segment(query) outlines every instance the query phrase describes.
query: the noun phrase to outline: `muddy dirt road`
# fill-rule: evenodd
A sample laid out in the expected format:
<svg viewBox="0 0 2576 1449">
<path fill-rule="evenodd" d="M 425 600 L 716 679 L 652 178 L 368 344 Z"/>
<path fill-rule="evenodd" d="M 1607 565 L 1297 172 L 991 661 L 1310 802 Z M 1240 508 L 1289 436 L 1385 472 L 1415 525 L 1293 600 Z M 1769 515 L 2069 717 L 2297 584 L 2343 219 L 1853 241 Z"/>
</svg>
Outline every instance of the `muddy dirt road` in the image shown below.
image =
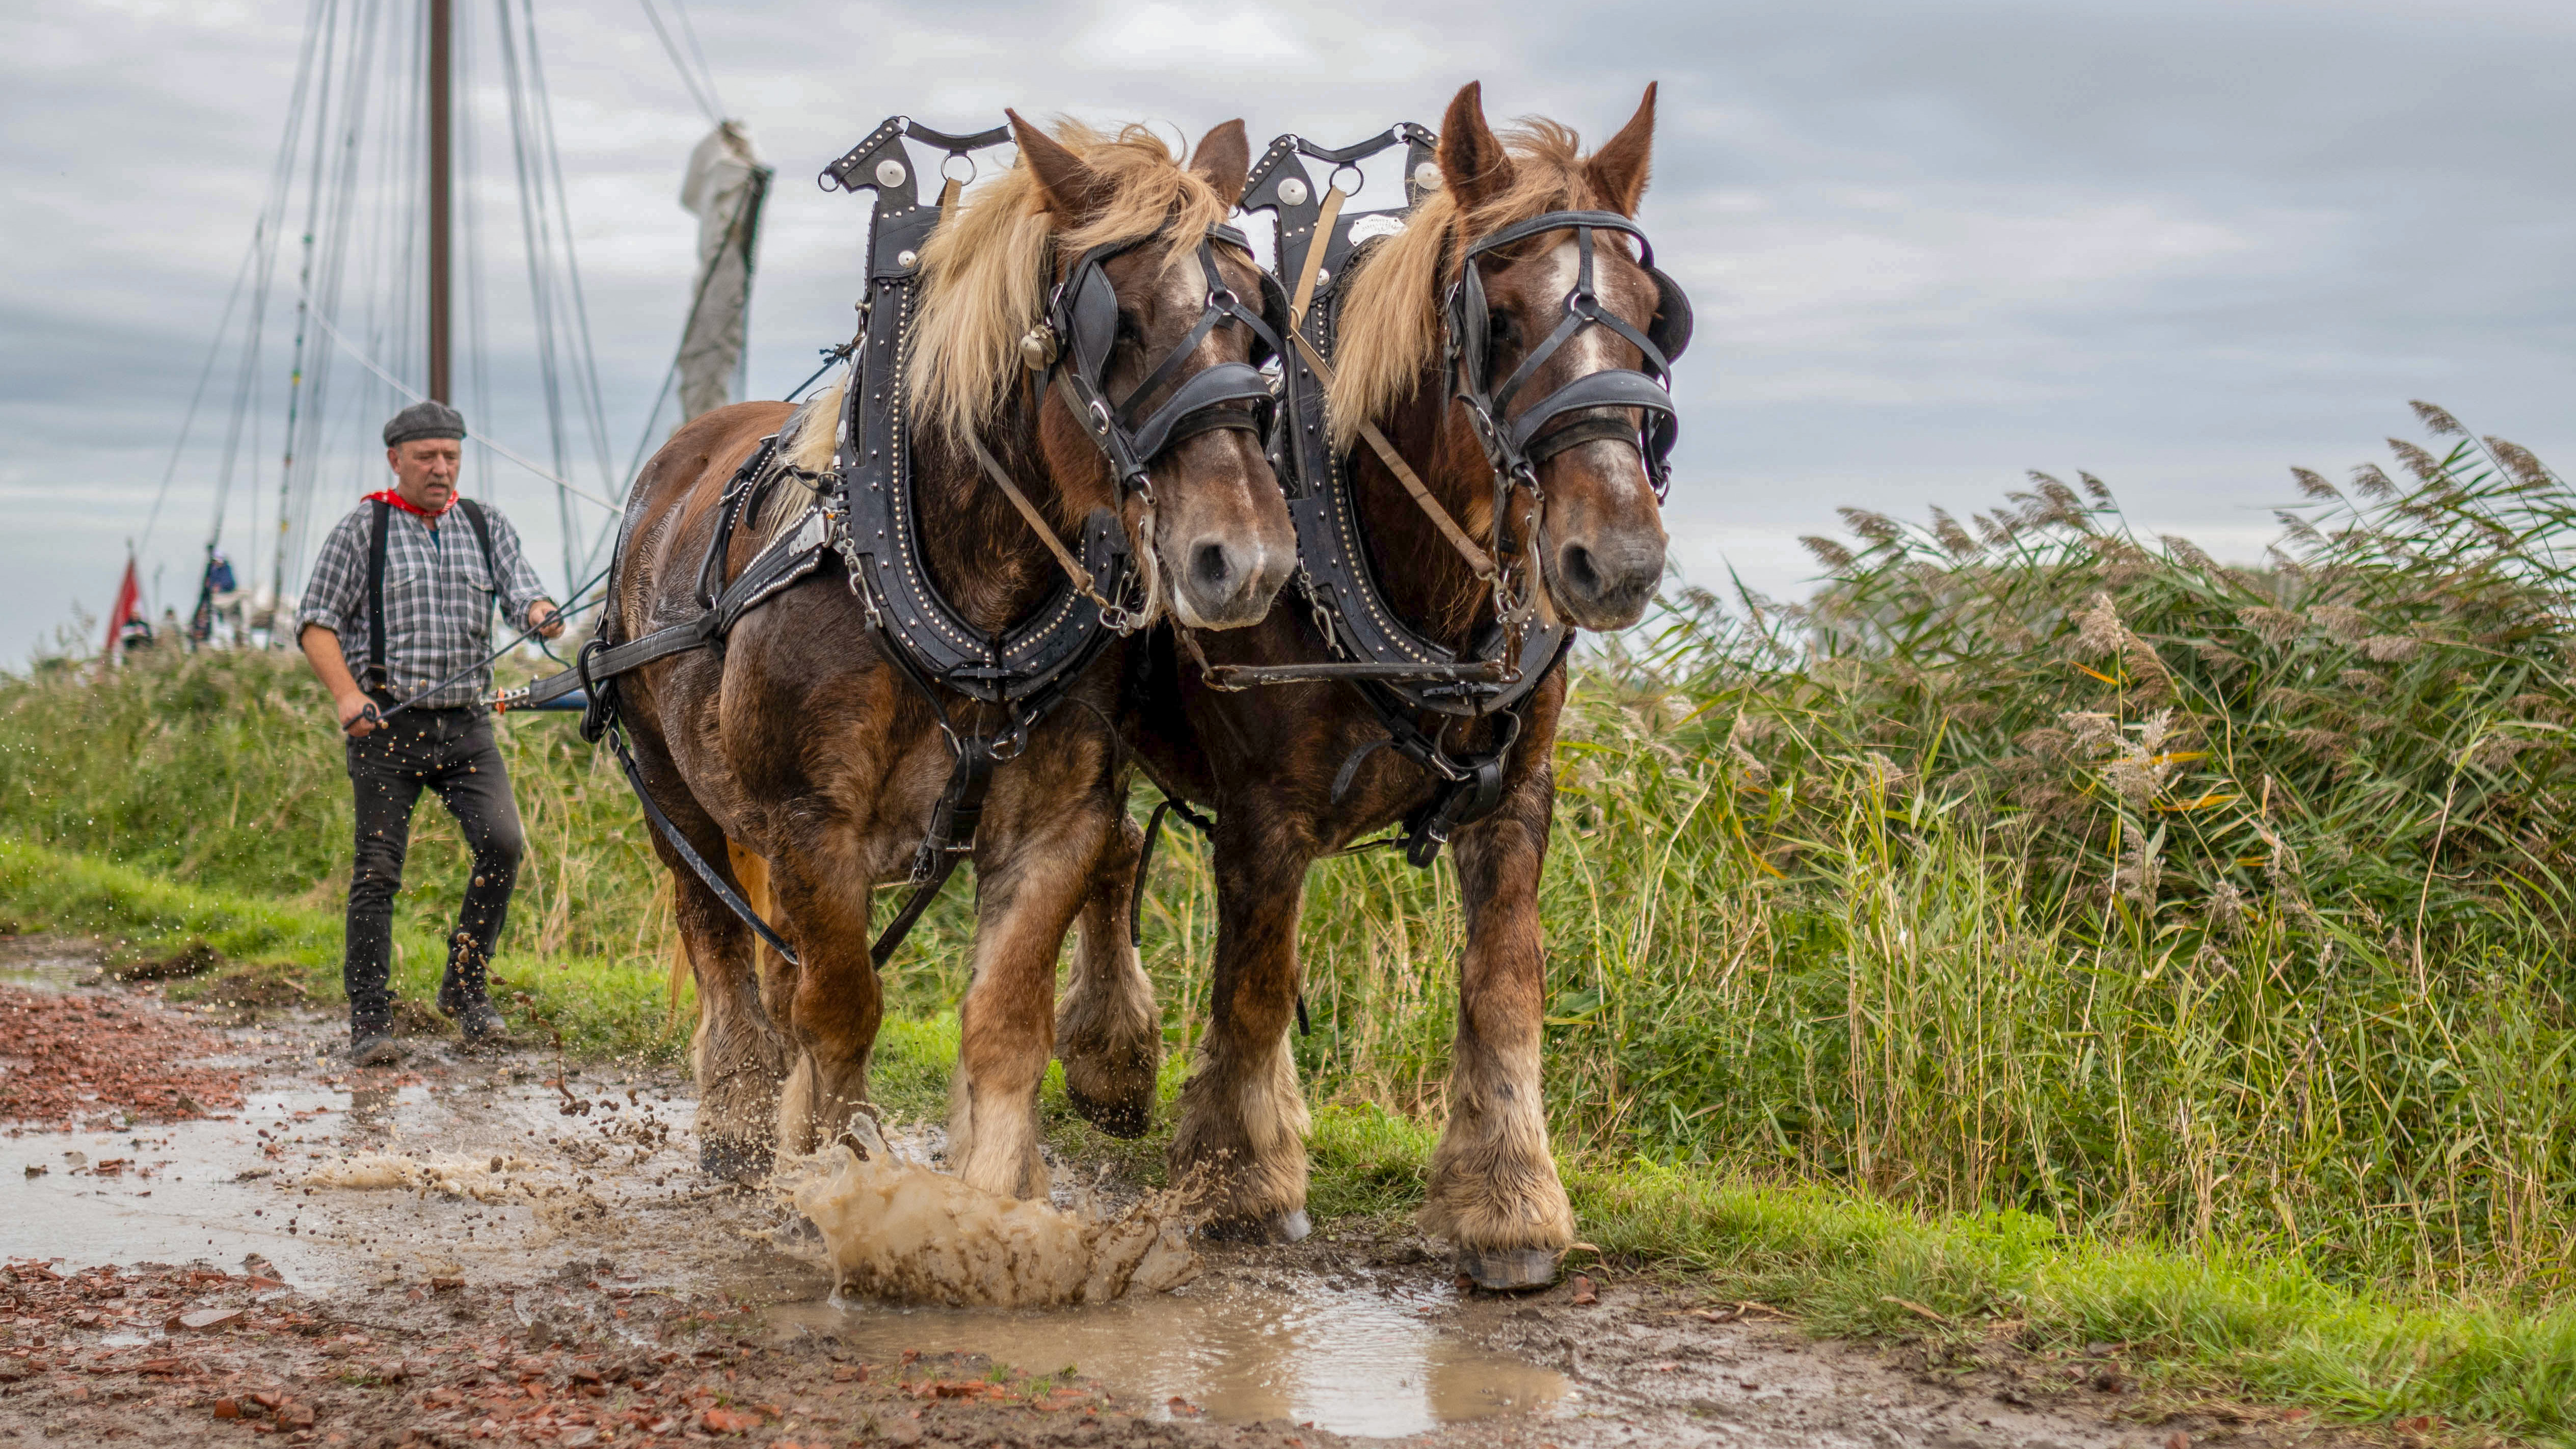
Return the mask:
<svg viewBox="0 0 2576 1449">
<path fill-rule="evenodd" d="M 2283 1416 L 2145 1415 L 2117 1366 L 2085 1358 L 1936 1370 L 1916 1351 L 1811 1343 L 1784 1326 L 1650 1284 L 1572 1282 L 1527 1298 L 1462 1297 L 1433 1247 L 1395 1225 L 1332 1225 L 1295 1249 L 1203 1249 L 1203 1272 L 1179 1290 L 1082 1309 L 1016 1313 L 834 1301 L 811 1232 L 772 1194 L 715 1186 L 695 1170 L 687 1083 L 667 1074 L 558 1067 L 534 1052 L 479 1059 L 425 1037 L 400 1069 L 354 1072 L 336 1059 L 333 1023 L 310 1014 L 172 1008 L 148 985 L 102 983 L 84 943 L 24 939 L 0 947 L 0 1442 L 193 1444 L 279 1437 L 292 1444 L 646 1443 L 1321 1446 L 1389 1439 L 1428 1445 L 2166 1446 L 2177 1442 L 2313 1442 Z"/>
</svg>

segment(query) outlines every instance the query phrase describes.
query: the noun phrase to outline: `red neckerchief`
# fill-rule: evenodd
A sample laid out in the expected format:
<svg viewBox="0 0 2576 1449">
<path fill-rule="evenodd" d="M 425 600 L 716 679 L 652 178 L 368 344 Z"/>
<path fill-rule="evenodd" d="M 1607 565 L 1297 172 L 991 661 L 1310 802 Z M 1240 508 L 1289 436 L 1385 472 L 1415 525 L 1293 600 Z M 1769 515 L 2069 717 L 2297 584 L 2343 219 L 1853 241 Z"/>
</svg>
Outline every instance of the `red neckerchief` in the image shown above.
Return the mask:
<svg viewBox="0 0 2576 1449">
<path fill-rule="evenodd" d="M 454 507 L 459 495 L 452 491 L 448 504 L 436 513 L 420 508 L 402 497 L 397 490 L 388 488 L 365 496 L 368 501 L 384 502 L 420 517 L 433 523 Z"/>
</svg>

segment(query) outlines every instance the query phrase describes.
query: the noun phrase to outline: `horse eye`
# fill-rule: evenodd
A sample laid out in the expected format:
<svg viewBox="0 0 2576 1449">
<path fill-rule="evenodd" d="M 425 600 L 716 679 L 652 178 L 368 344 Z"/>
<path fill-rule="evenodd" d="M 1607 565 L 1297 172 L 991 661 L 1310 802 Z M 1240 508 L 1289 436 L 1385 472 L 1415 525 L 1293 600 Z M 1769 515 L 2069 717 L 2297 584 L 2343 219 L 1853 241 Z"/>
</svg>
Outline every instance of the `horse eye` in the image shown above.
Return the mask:
<svg viewBox="0 0 2576 1449">
<path fill-rule="evenodd" d="M 1518 328 L 1512 316 L 1501 313 L 1495 313 L 1489 316 L 1488 335 L 1489 344 L 1492 349 L 1499 350 L 1513 344 L 1518 336 Z"/>
<path fill-rule="evenodd" d="M 1131 309 L 1121 308 L 1118 315 L 1118 337 L 1125 341 L 1141 342 L 1143 334 L 1143 326 L 1137 314 Z"/>
</svg>

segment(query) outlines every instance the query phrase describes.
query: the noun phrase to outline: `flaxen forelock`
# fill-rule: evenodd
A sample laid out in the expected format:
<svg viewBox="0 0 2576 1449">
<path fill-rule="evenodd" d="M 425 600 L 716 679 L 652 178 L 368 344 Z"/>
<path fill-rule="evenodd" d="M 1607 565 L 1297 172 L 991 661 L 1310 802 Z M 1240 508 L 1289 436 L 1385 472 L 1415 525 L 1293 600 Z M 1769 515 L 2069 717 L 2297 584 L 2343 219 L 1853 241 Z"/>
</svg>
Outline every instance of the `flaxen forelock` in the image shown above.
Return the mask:
<svg viewBox="0 0 2576 1449">
<path fill-rule="evenodd" d="M 1501 133 L 1515 172 L 1510 187 L 1462 216 L 1453 193 L 1443 188 L 1418 204 L 1404 231 L 1370 245 L 1354 265 L 1338 315 L 1342 318 L 1337 372 L 1330 397 L 1335 448 L 1351 447 L 1363 421 L 1381 421 L 1410 395 L 1438 352 L 1442 332 L 1437 301 L 1453 278 L 1468 241 L 1553 210 L 1613 209 L 1592 184 L 1576 132 L 1550 120 L 1531 118 Z"/>
<path fill-rule="evenodd" d="M 1019 341 L 1041 320 L 1059 256 L 1077 254 L 1105 242 L 1158 235 L 1172 247 L 1166 265 L 1183 265 L 1196 255 L 1192 242 L 1231 210 L 1209 183 L 1188 169 L 1151 130 L 1131 124 L 1108 136 L 1077 121 L 1063 120 L 1051 134 L 1105 180 L 1106 208 L 1077 227 L 1061 231 L 1030 166 L 1016 165 L 967 195 L 922 250 L 923 291 L 905 378 L 918 416 L 956 432 L 976 428 L 996 415 L 1021 373 Z"/>
</svg>

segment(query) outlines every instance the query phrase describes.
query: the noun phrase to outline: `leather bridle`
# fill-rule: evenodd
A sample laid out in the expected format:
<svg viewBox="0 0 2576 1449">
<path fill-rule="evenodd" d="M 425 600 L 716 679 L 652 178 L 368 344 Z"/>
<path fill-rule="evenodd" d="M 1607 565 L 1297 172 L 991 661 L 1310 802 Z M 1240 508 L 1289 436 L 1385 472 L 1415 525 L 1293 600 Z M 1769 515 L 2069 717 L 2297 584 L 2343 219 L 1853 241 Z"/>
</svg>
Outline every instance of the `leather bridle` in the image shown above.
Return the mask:
<svg viewBox="0 0 2576 1449">
<path fill-rule="evenodd" d="M 1450 394 L 1463 406 L 1500 484 L 1513 479 L 1535 489 L 1536 465 L 1578 444 L 1599 440 L 1624 441 L 1637 449 L 1659 501 L 1669 489 L 1669 457 L 1678 435 L 1678 416 L 1670 397 L 1671 364 L 1688 346 L 1693 316 L 1680 284 L 1654 265 L 1651 245 L 1636 222 L 1610 211 L 1560 211 L 1529 218 L 1484 237 L 1465 248 L 1459 280 L 1447 292 L 1443 309 Z M 1563 318 L 1497 386 L 1491 381 L 1490 310 L 1478 260 L 1543 234 L 1571 230 L 1578 255 L 1577 280 L 1562 300 Z M 1602 305 L 1595 281 L 1597 231 L 1616 231 L 1635 239 L 1639 265 L 1658 286 L 1658 312 L 1643 332 Z M 1511 405 L 1547 362 L 1585 329 L 1596 326 L 1607 329 L 1640 351 L 1645 368 L 1596 370 L 1577 376 L 1514 415 Z M 1608 413 L 1634 408 L 1643 414 L 1643 424 Z M 1560 418 L 1593 413 L 1550 431 Z"/>
<path fill-rule="evenodd" d="M 1208 366 L 1173 384 L 1207 337 L 1219 327 L 1242 324 L 1271 355 L 1280 351 L 1280 337 L 1269 318 L 1248 307 L 1225 280 L 1212 249 L 1220 241 L 1250 253 L 1249 241 L 1238 229 L 1212 225 L 1196 250 L 1207 289 L 1201 314 L 1185 337 L 1164 355 L 1123 399 L 1111 400 L 1106 377 L 1117 342 L 1119 300 L 1104 268 L 1109 260 L 1151 240 L 1143 236 L 1096 246 L 1079 257 L 1050 297 L 1045 323 L 1023 342 L 1024 359 L 1062 388 L 1069 408 L 1102 453 L 1120 492 L 1150 491 L 1148 468 L 1159 455 L 1186 438 L 1215 429 L 1242 429 L 1267 444 L 1275 401 L 1270 381 L 1255 365 L 1229 361 Z M 1260 272 L 1265 304 L 1274 301 L 1284 327 L 1285 302 L 1275 278 Z M 1142 405 L 1168 387 L 1171 394 L 1148 413 Z"/>
</svg>

